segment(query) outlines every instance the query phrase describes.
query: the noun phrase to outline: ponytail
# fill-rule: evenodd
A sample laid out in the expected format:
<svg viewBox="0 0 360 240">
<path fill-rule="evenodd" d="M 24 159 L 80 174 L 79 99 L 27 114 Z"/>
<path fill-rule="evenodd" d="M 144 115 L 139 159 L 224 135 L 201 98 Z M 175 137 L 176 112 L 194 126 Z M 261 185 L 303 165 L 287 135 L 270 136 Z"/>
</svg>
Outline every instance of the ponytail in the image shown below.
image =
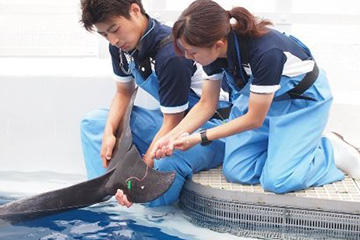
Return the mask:
<svg viewBox="0 0 360 240">
<path fill-rule="evenodd" d="M 175 40 L 174 45 L 177 52 L 182 53 L 181 46 L 178 45 L 178 39 L 182 38 L 187 43 L 193 46 L 202 47 L 210 47 L 218 41 L 228 36 L 232 29 L 238 36 L 259 37 L 263 35 L 268 31 L 267 26 L 272 25 L 271 21 L 265 20 L 259 20 L 247 10 L 242 7 L 236 7 L 229 11 L 224 10 L 219 4 L 211 0 L 196 0 L 186 9 L 182 13 L 173 26 L 172 35 Z M 230 24 L 230 20 L 232 18 L 236 19 L 236 24 Z"/>
<path fill-rule="evenodd" d="M 228 15 L 236 20 L 236 23 L 232 24 L 231 26 L 237 35 L 241 36 L 245 36 L 254 38 L 263 36 L 268 31 L 267 26 L 271 26 L 273 24 L 268 20 L 261 20 L 252 14 L 246 9 L 242 7 L 236 7 L 229 11 L 227 11 Z"/>
</svg>

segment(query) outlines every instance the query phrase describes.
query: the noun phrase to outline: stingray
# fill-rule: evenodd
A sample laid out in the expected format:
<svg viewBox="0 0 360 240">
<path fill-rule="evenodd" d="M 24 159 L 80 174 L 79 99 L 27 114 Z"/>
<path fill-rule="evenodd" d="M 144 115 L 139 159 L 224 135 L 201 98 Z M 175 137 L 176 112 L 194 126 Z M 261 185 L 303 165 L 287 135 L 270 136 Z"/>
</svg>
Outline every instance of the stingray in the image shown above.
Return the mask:
<svg viewBox="0 0 360 240">
<path fill-rule="evenodd" d="M 105 201 L 109 199 L 116 193 L 117 189 L 122 189 L 132 203 L 143 203 L 151 201 L 157 198 L 167 191 L 175 179 L 175 172 L 160 172 L 152 169 L 144 162 L 136 148 L 132 142 L 132 136 L 130 128 L 130 116 L 137 90 L 136 89 L 129 103 L 124 117 L 117 132 L 117 140 L 107 172 L 102 176 L 64 188 L 21 199 L 10 202 L 0 206 L 0 220 L 12 223 L 28 220 L 69 210 L 89 206 L 93 204 Z"/>
</svg>

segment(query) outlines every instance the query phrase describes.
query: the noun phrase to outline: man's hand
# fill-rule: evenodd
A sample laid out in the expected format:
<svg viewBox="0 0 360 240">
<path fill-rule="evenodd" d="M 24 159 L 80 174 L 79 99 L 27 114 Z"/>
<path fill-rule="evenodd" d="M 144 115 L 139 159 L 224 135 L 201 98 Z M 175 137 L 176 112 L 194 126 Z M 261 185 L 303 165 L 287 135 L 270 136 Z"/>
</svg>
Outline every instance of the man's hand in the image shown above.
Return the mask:
<svg viewBox="0 0 360 240">
<path fill-rule="evenodd" d="M 153 168 L 154 164 L 154 159 L 147 155 L 144 155 L 143 160 L 150 168 Z"/>
<path fill-rule="evenodd" d="M 116 142 L 116 137 L 112 134 L 105 134 L 102 141 L 101 151 L 100 154 L 102 161 L 103 166 L 106 168 L 109 166 L 110 161 L 112 157 L 113 150 Z"/>
<path fill-rule="evenodd" d="M 132 202 L 128 201 L 127 197 L 122 190 L 118 189 L 115 195 L 115 197 L 117 201 L 120 205 L 125 206 L 128 208 L 133 204 Z"/>
<path fill-rule="evenodd" d="M 166 135 L 165 136 L 159 139 L 155 144 L 151 152 L 150 156 L 153 160 L 155 158 L 157 159 L 172 155 L 174 147 L 173 145 L 174 141 L 174 139 L 173 138 Z"/>
</svg>

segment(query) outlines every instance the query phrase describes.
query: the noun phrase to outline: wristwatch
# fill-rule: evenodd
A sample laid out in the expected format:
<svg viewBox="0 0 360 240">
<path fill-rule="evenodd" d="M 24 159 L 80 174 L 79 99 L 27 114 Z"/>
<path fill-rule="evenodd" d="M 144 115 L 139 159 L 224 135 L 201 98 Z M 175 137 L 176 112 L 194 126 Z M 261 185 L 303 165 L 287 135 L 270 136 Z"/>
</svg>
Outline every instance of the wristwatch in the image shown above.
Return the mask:
<svg viewBox="0 0 360 240">
<path fill-rule="evenodd" d="M 202 129 L 200 132 L 201 140 L 201 144 L 202 146 L 206 146 L 210 144 L 212 141 L 208 140 L 207 135 L 206 136 L 207 129 Z"/>
</svg>

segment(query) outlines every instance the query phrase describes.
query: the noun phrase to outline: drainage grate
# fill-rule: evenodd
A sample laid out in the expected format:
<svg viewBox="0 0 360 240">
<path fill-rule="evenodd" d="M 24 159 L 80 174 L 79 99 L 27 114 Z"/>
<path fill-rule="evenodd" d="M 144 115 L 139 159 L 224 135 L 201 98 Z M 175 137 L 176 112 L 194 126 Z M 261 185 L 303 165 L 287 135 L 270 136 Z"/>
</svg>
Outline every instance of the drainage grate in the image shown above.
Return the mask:
<svg viewBox="0 0 360 240">
<path fill-rule="evenodd" d="M 186 183 L 180 198 L 180 206 L 184 211 L 190 221 L 198 225 L 220 232 L 227 232 L 238 236 L 271 239 L 360 239 L 360 195 L 358 183 L 350 178 L 347 178 L 343 181 L 319 187 L 293 193 L 279 195 L 264 191 L 259 185 L 255 186 L 227 183 L 221 172 L 220 168 L 193 175 L 193 180 Z"/>
</svg>

